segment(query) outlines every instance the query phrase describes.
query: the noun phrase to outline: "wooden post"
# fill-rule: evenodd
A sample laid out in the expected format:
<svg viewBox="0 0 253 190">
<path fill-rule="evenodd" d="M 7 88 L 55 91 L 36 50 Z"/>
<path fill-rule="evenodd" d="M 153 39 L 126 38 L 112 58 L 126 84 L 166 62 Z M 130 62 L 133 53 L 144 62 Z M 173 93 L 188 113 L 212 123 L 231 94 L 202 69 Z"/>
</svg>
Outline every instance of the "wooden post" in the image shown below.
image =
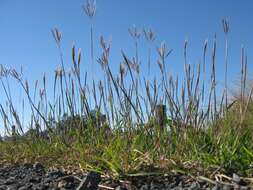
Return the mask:
<svg viewBox="0 0 253 190">
<path fill-rule="evenodd" d="M 11 129 L 12 127 L 12 136 L 15 136 L 16 132 L 15 125 L 12 125 Z"/>
<path fill-rule="evenodd" d="M 15 125 L 12 125 L 11 129 L 12 129 L 11 139 L 14 141 L 16 140 L 16 129 Z"/>
<path fill-rule="evenodd" d="M 100 121 L 100 125 L 99 123 L 100 127 L 103 127 L 106 123 L 106 115 L 105 114 L 101 114 L 99 119 Z"/>
<path fill-rule="evenodd" d="M 156 105 L 155 108 L 155 118 L 161 129 L 162 130 L 164 130 L 165 125 L 166 121 L 166 105 L 162 104 L 158 104 L 160 105 Z"/>
</svg>

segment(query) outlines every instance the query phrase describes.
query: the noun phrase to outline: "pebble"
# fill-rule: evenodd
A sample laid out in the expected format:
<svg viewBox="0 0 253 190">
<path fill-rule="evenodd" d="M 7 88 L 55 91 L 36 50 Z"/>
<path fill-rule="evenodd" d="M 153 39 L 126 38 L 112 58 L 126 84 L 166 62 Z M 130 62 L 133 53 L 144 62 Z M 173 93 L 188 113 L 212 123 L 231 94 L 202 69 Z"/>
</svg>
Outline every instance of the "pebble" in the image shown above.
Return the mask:
<svg viewBox="0 0 253 190">
<path fill-rule="evenodd" d="M 34 169 L 38 171 L 44 170 L 44 166 L 38 162 L 36 162 L 33 166 Z"/>
<path fill-rule="evenodd" d="M 192 190 L 204 189 L 215 190 L 219 190 L 226 189 L 224 190 L 236 189 L 249 189 L 244 181 L 236 174 L 232 175 L 233 182 L 233 186 L 229 185 L 219 185 L 221 184 L 212 185 L 205 182 L 192 181 L 188 181 L 186 176 L 180 175 L 161 177 L 138 177 L 131 179 L 129 183 L 125 184 L 117 182 L 107 179 L 101 179 L 101 175 L 95 172 L 90 172 L 86 175 L 82 175 L 78 176 L 75 174 L 68 172 L 63 172 L 60 170 L 46 171 L 43 165 L 39 163 L 32 164 L 34 165 L 29 164 L 8 166 L 0 167 L 0 190 L 69 190 L 97 190 L 100 183 L 110 187 L 110 186 L 115 188 L 115 190 L 138 190 L 136 189 L 145 190 L 183 190 L 187 189 Z"/>
<path fill-rule="evenodd" d="M 141 190 L 148 190 L 149 188 L 150 187 L 146 184 L 144 185 L 142 185 L 140 189 Z"/>
<path fill-rule="evenodd" d="M 239 184 L 241 180 L 239 176 L 238 175 L 234 173 L 232 178 L 235 183 Z"/>
</svg>

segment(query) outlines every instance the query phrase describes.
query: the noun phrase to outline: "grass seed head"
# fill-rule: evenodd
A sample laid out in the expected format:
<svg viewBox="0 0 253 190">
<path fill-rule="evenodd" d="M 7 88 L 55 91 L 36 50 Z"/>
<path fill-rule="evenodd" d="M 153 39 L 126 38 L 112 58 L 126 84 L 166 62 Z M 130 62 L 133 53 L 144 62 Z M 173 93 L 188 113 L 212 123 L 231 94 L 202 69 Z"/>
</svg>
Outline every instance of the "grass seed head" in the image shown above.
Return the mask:
<svg viewBox="0 0 253 190">
<path fill-rule="evenodd" d="M 168 56 L 172 51 L 173 50 L 168 50 L 168 49 L 165 43 L 164 42 L 162 43 L 161 44 L 157 49 L 157 53 L 158 52 L 160 58 L 163 59 L 167 58 Z"/>
<path fill-rule="evenodd" d="M 57 44 L 60 44 L 62 37 L 62 35 L 60 31 L 56 28 L 54 28 L 53 30 L 52 28 L 52 33 L 55 40 Z"/>
<path fill-rule="evenodd" d="M 125 64 L 121 63 L 120 62 L 120 67 L 119 68 L 120 74 L 122 77 L 125 76 L 126 72 L 126 69 Z"/>
<path fill-rule="evenodd" d="M 223 30 L 225 34 L 228 34 L 230 28 L 228 20 L 224 19 L 222 20 Z"/>
<path fill-rule="evenodd" d="M 63 68 L 59 66 L 55 71 L 56 76 L 58 77 L 62 77 L 64 74 Z"/>
<path fill-rule="evenodd" d="M 96 15 L 96 1 L 92 0 L 87 0 L 85 5 L 83 5 L 83 9 L 86 15 L 91 19 Z"/>
<path fill-rule="evenodd" d="M 204 43 L 204 51 L 206 54 L 208 44 L 208 40 L 206 39 Z"/>
<path fill-rule="evenodd" d="M 139 29 L 134 25 L 128 29 L 129 33 L 132 38 L 136 40 L 140 38 L 141 37 L 141 33 Z"/>
<path fill-rule="evenodd" d="M 147 41 L 152 42 L 156 39 L 155 33 L 150 29 L 143 29 L 143 32 L 145 37 Z"/>
<path fill-rule="evenodd" d="M 21 80 L 21 75 L 14 69 L 11 70 L 7 72 L 11 74 L 11 77 L 12 75 L 15 79 L 20 80 Z"/>
<path fill-rule="evenodd" d="M 2 65 L 0 65 L 0 78 L 3 77 L 7 77 L 10 73 L 10 71 Z"/>
<path fill-rule="evenodd" d="M 82 56 L 82 52 L 80 47 L 78 50 L 78 66 L 80 69 L 81 60 Z"/>
</svg>

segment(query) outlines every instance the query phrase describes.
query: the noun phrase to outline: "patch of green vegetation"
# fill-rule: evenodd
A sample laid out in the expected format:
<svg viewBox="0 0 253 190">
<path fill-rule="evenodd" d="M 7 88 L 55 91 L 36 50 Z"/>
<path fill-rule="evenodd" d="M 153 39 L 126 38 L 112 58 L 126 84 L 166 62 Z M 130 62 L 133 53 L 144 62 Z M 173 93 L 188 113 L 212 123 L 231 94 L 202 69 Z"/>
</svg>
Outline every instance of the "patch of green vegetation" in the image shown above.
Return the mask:
<svg viewBox="0 0 253 190">
<path fill-rule="evenodd" d="M 20 141 L 4 141 L 0 143 L 0 147 L 2 158 L 8 162 L 14 163 L 39 161 L 48 166 L 66 166 L 81 167 L 84 169 L 93 170 L 109 174 L 115 177 L 119 177 L 148 174 L 153 175 L 156 173 L 168 173 L 172 171 L 182 171 L 194 175 L 211 175 L 214 171 L 228 174 L 237 173 L 246 176 L 251 176 L 253 159 L 252 128 L 253 117 L 249 113 L 244 122 L 240 124 L 237 117 L 239 113 L 234 112 L 228 112 L 226 116 L 216 121 L 215 124 L 207 128 L 196 129 L 192 127 L 178 130 L 178 126 L 171 125 L 169 130 L 163 132 L 156 130 L 151 135 L 145 132 L 145 126 L 140 126 L 141 130 L 134 129 L 127 131 L 112 130 L 107 132 L 102 128 L 86 127 L 81 133 L 79 127 L 68 131 L 68 135 L 72 138 L 67 140 L 56 134 L 51 135 L 50 139 L 39 137 L 35 139 L 25 138 Z M 153 129 L 159 129 L 155 123 L 148 126 Z"/>
</svg>

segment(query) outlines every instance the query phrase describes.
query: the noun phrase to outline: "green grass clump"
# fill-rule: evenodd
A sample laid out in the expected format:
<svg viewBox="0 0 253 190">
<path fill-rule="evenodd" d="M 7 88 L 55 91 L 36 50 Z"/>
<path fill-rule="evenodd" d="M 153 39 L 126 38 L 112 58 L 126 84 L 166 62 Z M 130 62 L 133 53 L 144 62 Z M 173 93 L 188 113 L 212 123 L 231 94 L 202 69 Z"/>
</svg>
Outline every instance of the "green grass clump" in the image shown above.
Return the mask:
<svg viewBox="0 0 253 190">
<path fill-rule="evenodd" d="M 252 137 L 252 126 L 253 118 L 250 113 L 248 118 L 241 125 L 236 117 L 238 114 L 233 111 L 217 121 L 214 125 L 208 128 L 196 129 L 191 127 L 181 130 L 177 130 L 177 126 L 172 125 L 170 130 L 161 132 L 157 131 L 153 132 L 152 136 L 145 132 L 144 126 L 141 126 L 143 130 L 134 129 L 130 131 L 123 131 L 113 130 L 106 133 L 104 129 L 100 128 L 90 131 L 89 127 L 80 134 L 80 129 L 74 129 L 66 134 L 72 137 L 67 140 L 56 134 L 52 134 L 50 139 L 46 139 L 41 137 L 35 140 L 27 138 L 21 140 L 11 141 L 3 141 L 0 145 L 2 158 L 8 162 L 14 163 L 31 162 L 39 161 L 48 166 L 57 166 L 65 167 L 70 166 L 78 168 L 81 166 L 83 169 L 94 170 L 116 177 L 125 177 L 140 174 L 167 173 L 173 171 L 183 172 L 190 175 L 211 175 L 214 171 L 227 174 L 238 173 L 245 176 L 251 176 L 252 172 L 253 153 Z"/>
</svg>

